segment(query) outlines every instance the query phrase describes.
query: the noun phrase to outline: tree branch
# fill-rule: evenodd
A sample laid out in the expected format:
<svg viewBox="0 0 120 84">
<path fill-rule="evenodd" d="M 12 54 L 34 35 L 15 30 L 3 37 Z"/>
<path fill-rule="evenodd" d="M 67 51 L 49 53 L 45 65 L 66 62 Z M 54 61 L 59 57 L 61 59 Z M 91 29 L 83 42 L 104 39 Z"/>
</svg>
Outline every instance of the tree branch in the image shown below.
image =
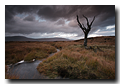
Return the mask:
<svg viewBox="0 0 120 84">
<path fill-rule="evenodd" d="M 77 14 L 77 20 L 78 24 L 85 34 L 86 30 L 86 29 L 83 23 L 81 26 L 81 22 L 80 24 L 78 17 L 79 18 Z M 83 25 L 83 26 L 82 27 L 82 25 Z"/>
<path fill-rule="evenodd" d="M 83 28 L 85 28 L 84 24 L 82 24 L 83 26 Z"/>
<path fill-rule="evenodd" d="M 87 17 L 83 15 L 83 17 L 87 20 L 87 24 L 89 27 L 89 22 Z"/>
<path fill-rule="evenodd" d="M 77 17 L 77 22 L 80 24 L 78 17 L 78 14 Z"/>
<path fill-rule="evenodd" d="M 78 25 L 82 28 L 83 28 L 80 22 L 79 21 L 78 16 L 77 14 L 77 19 Z"/>
<path fill-rule="evenodd" d="M 90 25 L 91 26 L 94 20 L 95 20 L 95 15 Z"/>
</svg>

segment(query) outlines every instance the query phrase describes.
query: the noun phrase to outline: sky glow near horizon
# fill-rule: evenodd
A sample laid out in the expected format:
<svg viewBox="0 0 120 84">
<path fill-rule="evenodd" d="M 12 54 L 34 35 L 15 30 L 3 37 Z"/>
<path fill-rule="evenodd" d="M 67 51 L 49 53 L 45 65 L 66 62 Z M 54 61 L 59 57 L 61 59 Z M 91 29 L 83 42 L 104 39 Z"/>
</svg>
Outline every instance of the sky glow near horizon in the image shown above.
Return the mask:
<svg viewBox="0 0 120 84">
<path fill-rule="evenodd" d="M 83 18 L 82 14 L 84 14 L 89 20 L 90 23 L 94 16 L 96 16 L 95 20 L 93 23 L 91 30 L 88 35 L 88 37 L 105 36 L 115 36 L 115 6 L 113 5 L 90 5 L 89 6 L 85 5 L 66 5 L 53 5 L 55 6 L 49 5 L 40 5 L 32 6 L 26 5 L 22 6 L 16 5 L 18 6 L 12 6 L 7 5 L 6 7 L 5 5 L 5 36 L 24 36 L 30 38 L 55 38 L 53 37 L 72 39 L 70 40 L 75 40 L 79 39 L 84 38 L 84 34 L 82 30 L 78 25 L 76 18 L 76 15 L 79 15 L 79 19 L 81 23 L 83 23 L 86 27 L 86 22 L 85 18 Z M 88 9 L 89 7 L 89 11 L 84 9 Z"/>
</svg>

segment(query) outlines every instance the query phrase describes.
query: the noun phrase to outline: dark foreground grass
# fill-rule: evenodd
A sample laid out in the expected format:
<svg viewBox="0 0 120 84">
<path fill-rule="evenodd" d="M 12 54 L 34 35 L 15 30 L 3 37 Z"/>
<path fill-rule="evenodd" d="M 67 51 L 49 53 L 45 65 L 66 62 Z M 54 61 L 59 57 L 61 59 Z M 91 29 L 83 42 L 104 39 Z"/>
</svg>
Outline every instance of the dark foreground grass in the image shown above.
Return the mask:
<svg viewBox="0 0 120 84">
<path fill-rule="evenodd" d="M 61 51 L 57 53 L 53 56 L 48 58 L 38 65 L 37 70 L 41 73 L 42 73 L 47 76 L 48 76 L 53 79 L 59 77 L 59 76 L 63 78 L 78 79 L 115 79 L 115 47 L 114 42 L 112 43 L 108 41 L 110 43 L 98 43 L 98 46 L 96 42 L 91 45 L 93 46 L 87 46 L 92 48 L 85 49 L 81 44 L 80 44 L 72 42 L 71 43 L 63 42 L 59 42 L 61 47 L 62 47 Z M 54 46 L 60 46 L 55 43 Z M 65 44 L 69 44 L 65 46 L 61 46 Z M 70 44 L 72 45 L 69 45 Z"/>
</svg>

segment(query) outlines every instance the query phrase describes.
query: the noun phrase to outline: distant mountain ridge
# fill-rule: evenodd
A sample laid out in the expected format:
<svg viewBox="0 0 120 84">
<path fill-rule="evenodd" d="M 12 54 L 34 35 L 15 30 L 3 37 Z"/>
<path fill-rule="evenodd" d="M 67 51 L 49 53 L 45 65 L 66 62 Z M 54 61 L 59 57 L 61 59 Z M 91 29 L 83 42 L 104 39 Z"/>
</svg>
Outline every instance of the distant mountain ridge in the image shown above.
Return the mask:
<svg viewBox="0 0 120 84">
<path fill-rule="evenodd" d="M 22 36 L 12 36 L 8 37 L 5 37 L 5 41 L 71 41 L 69 39 L 61 38 L 41 38 L 37 39 L 29 38 Z"/>
</svg>

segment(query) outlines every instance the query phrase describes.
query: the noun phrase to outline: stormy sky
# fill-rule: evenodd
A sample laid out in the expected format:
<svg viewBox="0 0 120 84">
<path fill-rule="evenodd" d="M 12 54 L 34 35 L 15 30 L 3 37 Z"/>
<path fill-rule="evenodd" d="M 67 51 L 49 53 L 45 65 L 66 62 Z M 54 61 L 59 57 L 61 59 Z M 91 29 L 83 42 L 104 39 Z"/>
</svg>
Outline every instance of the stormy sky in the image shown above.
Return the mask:
<svg viewBox="0 0 120 84">
<path fill-rule="evenodd" d="M 60 37 L 74 40 L 79 39 L 84 37 L 84 33 L 83 32 L 78 25 L 76 18 L 76 15 L 80 16 L 79 17 L 80 22 L 82 23 L 87 27 L 86 19 L 81 15 L 85 15 L 89 20 L 90 23 L 95 15 L 95 21 L 94 21 L 90 32 L 89 33 L 88 37 L 105 36 L 115 36 L 115 6 L 113 5 L 5 5 L 5 36 L 23 36 L 31 38 L 49 38 Z"/>
</svg>

